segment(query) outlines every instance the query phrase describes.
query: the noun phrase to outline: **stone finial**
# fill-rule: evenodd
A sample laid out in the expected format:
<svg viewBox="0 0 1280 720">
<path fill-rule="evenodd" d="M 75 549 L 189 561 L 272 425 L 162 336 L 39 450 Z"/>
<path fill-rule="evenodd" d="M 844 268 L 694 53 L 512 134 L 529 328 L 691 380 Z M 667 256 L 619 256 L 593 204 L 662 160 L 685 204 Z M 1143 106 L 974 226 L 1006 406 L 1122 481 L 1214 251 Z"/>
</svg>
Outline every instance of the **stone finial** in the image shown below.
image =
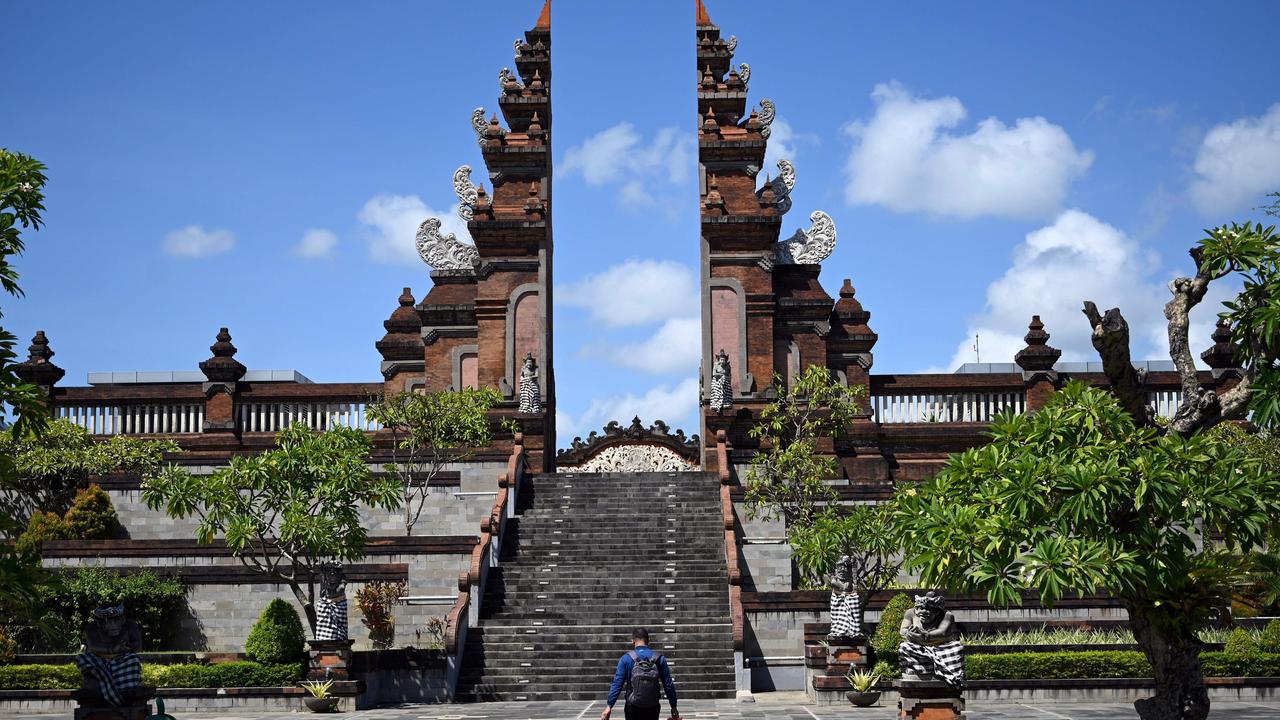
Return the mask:
<svg viewBox="0 0 1280 720">
<path fill-rule="evenodd" d="M 215 343 L 209 347 L 213 357 L 198 364 L 199 368 L 210 382 L 234 382 L 240 380 L 246 372 L 246 367 L 234 358 L 237 349 L 232 343 L 228 328 L 222 327 L 216 337 Z"/>
<path fill-rule="evenodd" d="M 1212 346 L 1201 353 L 1201 359 L 1211 368 L 1215 370 L 1239 367 L 1239 363 L 1234 359 L 1239 347 L 1231 339 L 1231 330 L 1230 323 L 1220 317 L 1211 336 L 1214 342 Z"/>
<path fill-rule="evenodd" d="M 1034 315 L 1028 327 L 1028 332 L 1024 338 L 1027 344 L 1025 348 L 1019 351 L 1014 357 L 1015 363 L 1025 371 L 1050 371 L 1061 355 L 1061 350 L 1052 347 L 1047 344 L 1050 335 L 1045 331 L 1039 315 Z"/>
<path fill-rule="evenodd" d="M 704 203 L 705 208 L 715 214 L 724 214 L 726 209 L 726 204 L 721 194 L 718 189 L 718 181 L 713 173 L 708 176 L 708 191 Z"/>
<path fill-rule="evenodd" d="M 767 211 L 770 213 L 776 213 L 778 198 L 773 186 L 773 181 L 771 177 L 767 175 L 766 180 L 763 186 L 757 194 L 759 205 L 762 211 Z"/>
<path fill-rule="evenodd" d="M 537 219 L 545 219 L 546 206 L 541 196 L 541 185 L 539 181 L 535 180 L 530 185 L 528 193 L 528 198 L 524 206 L 525 214 L 531 216 L 537 216 Z"/>
<path fill-rule="evenodd" d="M 54 364 L 51 359 L 55 355 L 43 330 L 38 330 L 35 334 L 29 347 L 29 356 L 25 362 L 13 364 L 14 371 L 23 381 L 42 387 L 51 387 L 65 376 L 65 370 Z"/>
<path fill-rule="evenodd" d="M 483 134 L 482 142 L 486 144 L 490 141 L 497 141 L 500 145 L 505 139 L 506 131 L 500 124 L 496 113 L 494 113 L 485 127 Z"/>
<path fill-rule="evenodd" d="M 702 129 L 706 134 L 719 136 L 721 132 L 719 124 L 716 120 L 714 110 L 709 107 L 703 121 Z"/>
<path fill-rule="evenodd" d="M 839 293 L 840 298 L 835 305 L 836 314 L 843 319 L 852 320 L 859 323 L 865 323 L 870 317 L 870 313 L 864 310 L 862 305 L 855 297 L 856 291 L 849 278 L 845 278 Z"/>
<path fill-rule="evenodd" d="M 402 360 L 422 360 L 421 316 L 415 307 L 415 300 L 410 288 L 405 287 L 398 299 L 398 306 L 383 324 L 386 331 L 384 337 L 374 345 L 385 361 Z"/>
<path fill-rule="evenodd" d="M 535 69 L 533 77 L 529 84 L 529 89 L 532 91 L 540 91 L 545 88 L 545 84 L 540 74 L 539 70 Z"/>
</svg>

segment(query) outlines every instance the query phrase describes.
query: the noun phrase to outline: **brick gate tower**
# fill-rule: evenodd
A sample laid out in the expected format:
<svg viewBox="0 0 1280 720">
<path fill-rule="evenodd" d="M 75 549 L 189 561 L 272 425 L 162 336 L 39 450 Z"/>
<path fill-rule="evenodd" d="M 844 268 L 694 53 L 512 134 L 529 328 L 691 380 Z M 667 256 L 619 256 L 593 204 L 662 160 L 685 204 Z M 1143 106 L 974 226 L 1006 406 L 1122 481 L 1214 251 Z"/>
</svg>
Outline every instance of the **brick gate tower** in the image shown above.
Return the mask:
<svg viewBox="0 0 1280 720">
<path fill-rule="evenodd" d="M 554 452 L 555 382 L 553 369 L 552 276 L 551 34 L 550 4 L 547 0 L 534 27 L 514 42 L 514 71 L 505 67 L 498 73 L 500 122 L 498 115 L 477 107 L 470 118 L 488 178 L 473 185 L 471 166 L 462 164 L 453 175 L 453 186 L 474 247 L 442 232 L 439 218 L 426 219 L 416 235 L 419 253 L 432 270 L 433 287 L 416 307 L 410 289 L 405 289 L 398 308 L 384 324 L 388 332 L 377 346 L 383 357 L 382 369 L 388 393 L 421 388 L 427 391 L 489 386 L 501 392 L 500 414 L 519 418 L 534 467 L 550 469 Z"/>
<path fill-rule="evenodd" d="M 820 209 L 809 214 L 807 226 L 780 240 L 796 179 L 796 169 L 788 159 L 779 160 L 774 168 L 763 167 L 776 109 L 772 100 L 763 99 L 747 113 L 751 67 L 745 63 L 733 67 L 737 38 L 724 39 L 701 0 L 696 1 L 698 132 L 701 236 L 702 370 L 703 437 L 710 439 L 718 429 L 726 429 L 744 444 L 752 412 L 774 397 L 776 376 L 787 382 L 806 365 L 824 365 L 849 384 L 865 384 L 876 337 L 866 325 L 869 316 L 856 301 L 851 283 L 846 280 L 836 304 L 818 282 L 821 264 L 835 248 L 836 230 L 832 218 Z"/>
</svg>

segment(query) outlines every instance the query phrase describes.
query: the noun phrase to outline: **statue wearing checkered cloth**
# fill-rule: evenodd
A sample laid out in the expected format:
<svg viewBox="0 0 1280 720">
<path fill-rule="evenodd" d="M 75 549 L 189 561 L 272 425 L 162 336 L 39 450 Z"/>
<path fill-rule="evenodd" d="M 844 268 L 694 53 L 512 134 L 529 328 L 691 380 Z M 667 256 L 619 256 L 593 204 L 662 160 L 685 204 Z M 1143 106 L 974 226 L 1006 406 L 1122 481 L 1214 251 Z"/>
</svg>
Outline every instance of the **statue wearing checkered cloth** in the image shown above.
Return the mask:
<svg viewBox="0 0 1280 720">
<path fill-rule="evenodd" d="M 840 558 L 831 580 L 832 588 L 830 598 L 830 629 L 828 635 L 830 639 L 862 638 L 864 634 L 862 628 L 861 599 L 856 587 L 852 559 L 847 554 Z"/>
<path fill-rule="evenodd" d="M 945 610 L 945 598 L 931 591 L 926 594 L 914 596 L 914 608 L 906 610 L 900 629 L 903 641 L 898 648 L 903 680 L 941 680 L 954 687 L 962 688 L 965 684 L 963 660 L 963 646 L 957 639 L 954 615 Z"/>
<path fill-rule="evenodd" d="M 76 663 L 83 675 L 83 691 L 93 694 L 98 694 L 110 704 L 118 707 L 126 704 L 135 691 L 143 687 L 139 652 L 141 648 L 140 630 L 135 622 L 125 617 L 123 605 L 99 607 L 92 612 L 92 620 L 85 629 L 85 644 L 83 652 L 76 657 Z"/>
<path fill-rule="evenodd" d="M 321 589 L 316 604 L 316 623 L 315 640 L 320 641 L 344 641 L 348 639 L 348 603 L 345 593 L 345 576 L 341 563 L 324 563 L 321 567 Z"/>
</svg>

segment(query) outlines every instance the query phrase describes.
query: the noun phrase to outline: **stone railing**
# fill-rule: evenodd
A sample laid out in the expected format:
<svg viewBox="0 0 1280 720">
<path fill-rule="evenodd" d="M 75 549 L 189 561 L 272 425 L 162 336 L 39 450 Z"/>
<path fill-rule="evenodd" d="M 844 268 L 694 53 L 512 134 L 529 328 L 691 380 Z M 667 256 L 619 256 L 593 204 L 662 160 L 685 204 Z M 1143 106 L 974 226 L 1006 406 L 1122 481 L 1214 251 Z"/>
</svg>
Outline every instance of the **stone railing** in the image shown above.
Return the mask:
<svg viewBox="0 0 1280 720">
<path fill-rule="evenodd" d="M 489 568 L 498 566 L 504 535 L 508 522 L 516 513 L 518 496 L 525 475 L 526 463 L 523 434 L 516 433 L 505 473 L 499 479 L 499 491 L 490 512 L 480 520 L 480 540 L 473 549 L 468 569 L 458 575 L 459 594 L 447 616 L 444 638 L 445 650 L 448 660 L 448 684 L 450 695 L 454 693 L 462 668 L 468 627 L 478 624 Z"/>
<path fill-rule="evenodd" d="M 66 404 L 55 406 L 54 417 L 66 420 L 96 435 L 114 435 L 189 434 L 202 432 L 204 421 L 204 402 L 178 402 L 134 404 L 115 403 L 111 404 Z"/>
<path fill-rule="evenodd" d="M 742 578 L 736 530 L 736 517 L 730 491 L 732 477 L 726 433 L 720 429 L 715 436 L 715 450 L 719 485 L 727 571 L 733 647 L 738 691 L 750 693 L 750 676 L 744 665 L 743 655 L 745 644 L 745 616 L 742 604 Z"/>
</svg>

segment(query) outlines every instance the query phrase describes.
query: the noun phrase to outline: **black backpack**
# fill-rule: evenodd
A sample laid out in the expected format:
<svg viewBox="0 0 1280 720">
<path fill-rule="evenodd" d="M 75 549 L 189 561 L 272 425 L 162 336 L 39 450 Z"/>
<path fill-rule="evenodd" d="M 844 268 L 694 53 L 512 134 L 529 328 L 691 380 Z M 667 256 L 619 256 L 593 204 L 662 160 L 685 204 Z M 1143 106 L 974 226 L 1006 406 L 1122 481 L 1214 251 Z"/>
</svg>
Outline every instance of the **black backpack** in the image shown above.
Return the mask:
<svg viewBox="0 0 1280 720">
<path fill-rule="evenodd" d="M 628 652 L 633 661 L 633 666 L 626 696 L 627 705 L 642 708 L 657 707 L 660 703 L 660 690 L 661 682 L 659 668 L 660 654 L 655 652 L 648 658 L 641 658 L 635 650 Z"/>
</svg>

